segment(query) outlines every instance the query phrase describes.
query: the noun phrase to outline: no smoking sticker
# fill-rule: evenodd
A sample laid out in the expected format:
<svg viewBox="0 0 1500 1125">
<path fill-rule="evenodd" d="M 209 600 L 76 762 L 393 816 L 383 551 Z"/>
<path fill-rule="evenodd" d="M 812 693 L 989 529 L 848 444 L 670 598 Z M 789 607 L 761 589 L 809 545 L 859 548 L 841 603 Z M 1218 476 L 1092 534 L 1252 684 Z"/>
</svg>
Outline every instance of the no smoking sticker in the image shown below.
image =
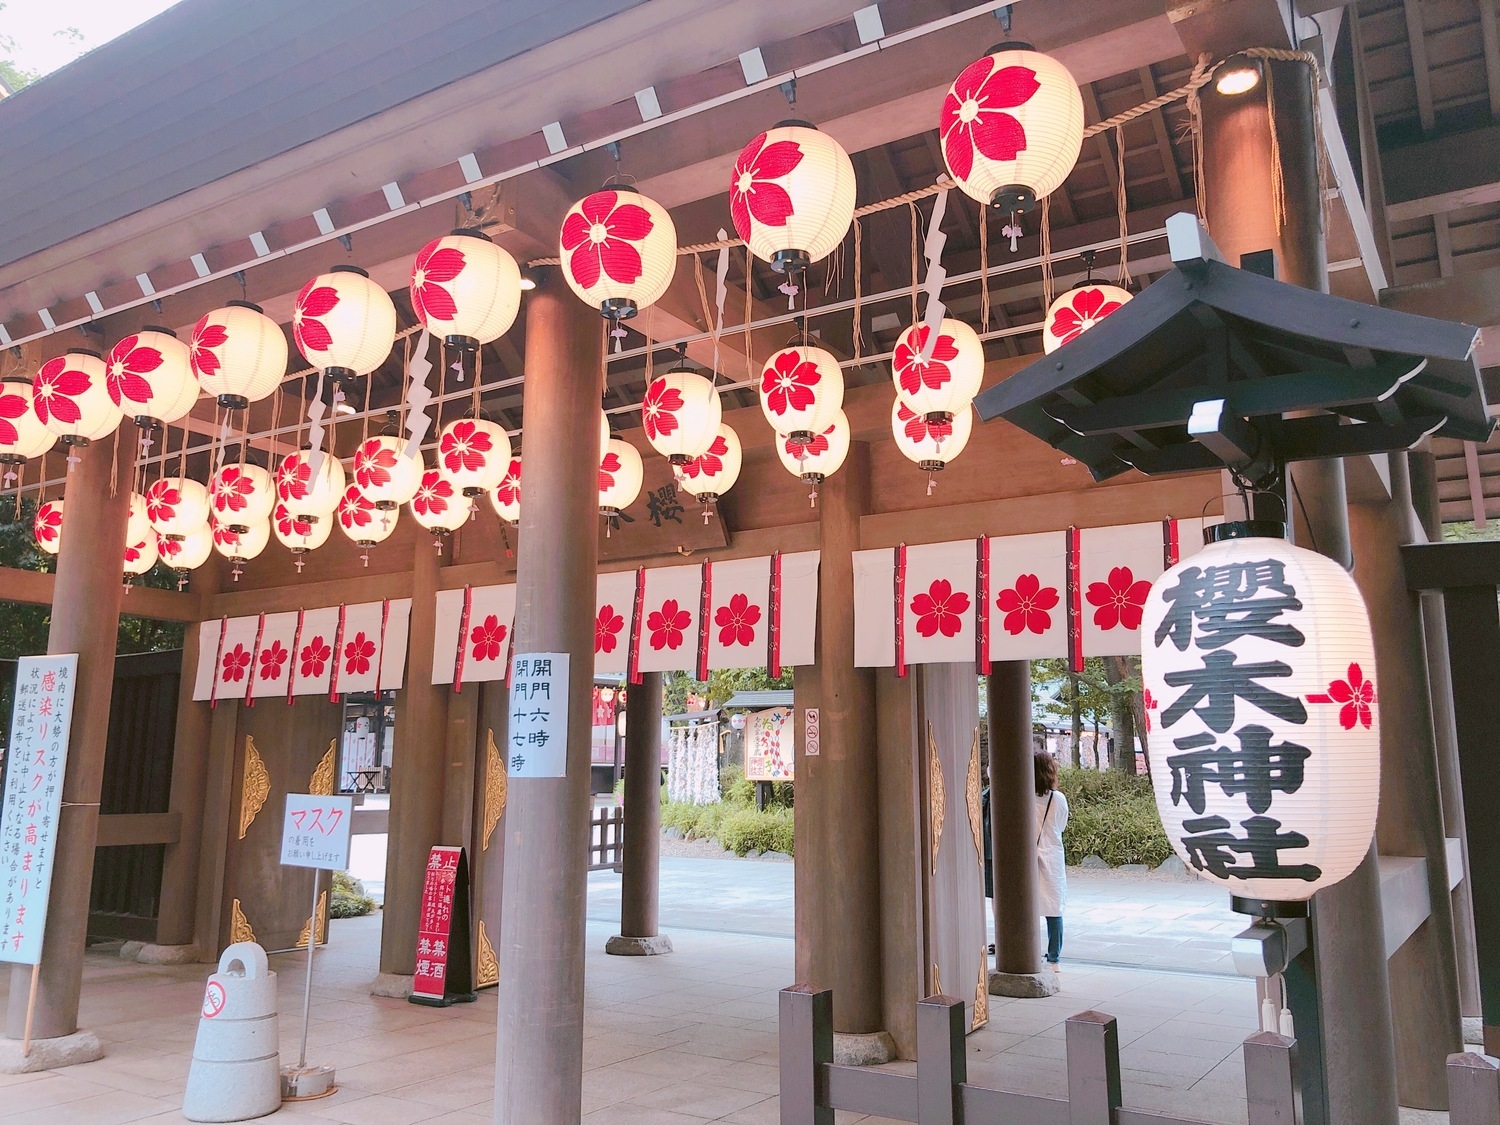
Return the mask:
<svg viewBox="0 0 1500 1125">
<path fill-rule="evenodd" d="M 226 995 L 223 987 L 218 981 L 210 981 L 206 990 L 202 1007 L 202 1014 L 204 1018 L 210 1019 L 214 1018 L 222 1012 L 226 1003 Z"/>
</svg>

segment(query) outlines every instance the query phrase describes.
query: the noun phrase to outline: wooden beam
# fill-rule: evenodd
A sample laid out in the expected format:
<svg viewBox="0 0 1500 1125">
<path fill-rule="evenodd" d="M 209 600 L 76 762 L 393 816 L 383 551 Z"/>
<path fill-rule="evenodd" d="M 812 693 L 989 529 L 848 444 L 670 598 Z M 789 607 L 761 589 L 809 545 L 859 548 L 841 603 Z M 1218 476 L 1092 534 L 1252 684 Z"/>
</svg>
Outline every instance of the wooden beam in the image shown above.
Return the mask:
<svg viewBox="0 0 1500 1125">
<path fill-rule="evenodd" d="M 1495 118 L 1500 118 L 1500 17 L 1497 13 L 1497 0 L 1479 0 L 1482 38 L 1490 115 Z"/>
<path fill-rule="evenodd" d="M 179 810 L 159 813 L 121 814 L 104 814 L 99 817 L 97 847 L 123 846 L 178 843 L 181 835 L 181 814 Z"/>
<path fill-rule="evenodd" d="M 1184 199 L 1187 193 L 1176 159 L 1176 154 L 1165 122 L 1165 107 L 1152 112 L 1149 116 L 1156 138 L 1158 150 L 1164 165 L 1167 185 L 1173 199 Z M 1140 80 L 1144 101 L 1149 101 L 1162 93 L 1150 65 L 1139 67 L 1137 72 Z"/>
<path fill-rule="evenodd" d="M 1476 529 L 1486 528 L 1487 518 L 1483 480 L 1479 464 L 1478 447 L 1474 442 L 1464 442 L 1464 454 L 1473 524 Z"/>
<path fill-rule="evenodd" d="M 1423 4 L 1418 0 L 1403 0 L 1404 12 L 1407 29 L 1420 123 L 1424 133 L 1430 133 L 1434 128 L 1435 123 L 1432 86 L 1426 46 L 1422 14 Z"/>
<path fill-rule="evenodd" d="M 1383 151 L 1381 155 L 1387 202 L 1387 214 L 1391 221 L 1403 221 L 1441 212 L 1500 202 L 1500 169 L 1494 155 L 1500 151 L 1500 124 L 1483 128 L 1438 136 L 1413 144 Z"/>
<path fill-rule="evenodd" d="M 1452 241 L 1448 215 L 1444 213 L 1439 213 L 1432 216 L 1437 258 L 1441 277 L 1446 278 L 1452 277 L 1454 273 L 1454 266 Z"/>
<path fill-rule="evenodd" d="M 121 615 L 180 622 L 193 622 L 199 620 L 201 599 L 197 595 L 143 586 L 131 586 L 121 601 Z M 55 574 L 0 566 L 0 600 L 25 604 L 53 605 Z"/>
</svg>

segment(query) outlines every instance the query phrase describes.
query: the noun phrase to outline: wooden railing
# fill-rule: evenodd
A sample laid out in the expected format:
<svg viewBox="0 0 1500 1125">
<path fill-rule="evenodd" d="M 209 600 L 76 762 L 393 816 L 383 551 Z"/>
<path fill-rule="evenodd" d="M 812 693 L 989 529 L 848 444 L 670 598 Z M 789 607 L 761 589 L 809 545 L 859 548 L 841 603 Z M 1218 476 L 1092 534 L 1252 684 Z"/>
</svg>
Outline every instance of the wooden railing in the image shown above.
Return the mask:
<svg viewBox="0 0 1500 1125">
<path fill-rule="evenodd" d="M 591 819 L 589 853 L 589 870 L 621 869 L 623 862 L 624 814 L 622 806 L 595 809 Z"/>
</svg>

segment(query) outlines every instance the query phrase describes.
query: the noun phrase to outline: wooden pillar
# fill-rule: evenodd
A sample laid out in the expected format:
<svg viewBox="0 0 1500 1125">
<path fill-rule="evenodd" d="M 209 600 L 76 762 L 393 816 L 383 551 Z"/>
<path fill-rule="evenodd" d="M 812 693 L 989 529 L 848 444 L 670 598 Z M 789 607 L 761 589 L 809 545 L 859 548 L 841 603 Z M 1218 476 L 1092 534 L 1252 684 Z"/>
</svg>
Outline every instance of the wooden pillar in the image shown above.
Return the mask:
<svg viewBox="0 0 1500 1125">
<path fill-rule="evenodd" d="M 598 529 L 597 458 L 592 443 L 599 426 L 602 335 L 597 315 L 569 292 L 559 272 L 550 269 L 527 300 L 525 342 L 527 503 L 523 507 L 516 582 L 515 653 L 562 652 L 570 654 L 566 776 L 561 778 L 511 778 L 505 820 L 504 905 L 497 953 L 500 973 L 495 1106 L 495 1125 L 577 1121 L 581 1115 L 585 928 L 594 624 Z"/>
<path fill-rule="evenodd" d="M 446 687 L 432 684 L 433 641 L 436 625 L 436 598 L 441 560 L 427 535 L 418 535 L 413 545 L 412 590 L 407 668 L 397 706 L 397 723 L 391 772 L 387 860 L 380 957 L 380 976 L 409 977 L 414 974 L 421 899 L 429 848 L 442 842 L 445 782 L 447 775 Z M 375 989 L 381 994 L 401 991 L 402 983 L 377 980 Z"/>
<path fill-rule="evenodd" d="M 672 952 L 671 938 L 658 934 L 661 772 L 660 767 L 663 688 L 661 672 L 643 673 L 641 683 L 626 686 L 623 866 L 620 933 L 609 939 L 605 952 L 620 955 L 651 955 Z"/>
<path fill-rule="evenodd" d="M 1232 265 L 1243 255 L 1272 248 L 1282 280 L 1318 291 L 1327 291 L 1327 270 L 1310 75 L 1303 63 L 1264 62 L 1274 93 L 1285 224 L 1277 223 L 1269 109 L 1263 87 L 1239 96 L 1219 95 L 1210 85 L 1203 92 L 1205 190 L 1200 205 L 1212 237 Z M 1313 908 L 1313 951 L 1317 972 L 1316 1016 L 1321 1025 L 1322 1065 L 1311 1050 L 1302 1054 L 1307 1125 L 1398 1125 L 1396 1066 L 1376 854 L 1373 842 L 1364 863 L 1344 881 L 1317 894 Z M 1352 569 L 1343 463 L 1336 460 L 1298 462 L 1287 468 L 1294 540 Z"/>
<path fill-rule="evenodd" d="M 1038 899 L 1037 837 L 1032 736 L 1031 663 L 1020 660 L 996 662 L 987 681 L 991 836 L 996 972 L 1011 975 L 1035 975 L 1042 972 Z"/>
<path fill-rule="evenodd" d="M 38 1040 L 76 1033 L 114 668 L 133 457 L 137 446 L 137 427 L 124 420 L 116 438 L 105 438 L 79 450 L 66 484 L 67 524 L 57 564 L 47 654 L 79 654 L 68 752 L 32 1034 Z M 23 1038 L 32 968 L 18 965 L 12 969 L 6 1029 L 8 1038 Z"/>
<path fill-rule="evenodd" d="M 820 485 L 818 504 L 821 538 L 818 656 L 816 669 L 798 670 L 799 693 L 804 678 L 817 677 L 816 689 L 799 697 L 797 776 L 798 831 L 795 882 L 795 926 L 798 972 L 802 980 L 833 991 L 834 1031 L 841 1035 L 882 1036 L 881 932 L 874 674 L 854 662 L 853 552 L 859 549 L 859 520 L 868 509 L 869 451 L 865 443 L 855 442 L 842 469 Z M 805 708 L 814 696 L 820 714 L 820 754 L 805 755 Z"/>
</svg>

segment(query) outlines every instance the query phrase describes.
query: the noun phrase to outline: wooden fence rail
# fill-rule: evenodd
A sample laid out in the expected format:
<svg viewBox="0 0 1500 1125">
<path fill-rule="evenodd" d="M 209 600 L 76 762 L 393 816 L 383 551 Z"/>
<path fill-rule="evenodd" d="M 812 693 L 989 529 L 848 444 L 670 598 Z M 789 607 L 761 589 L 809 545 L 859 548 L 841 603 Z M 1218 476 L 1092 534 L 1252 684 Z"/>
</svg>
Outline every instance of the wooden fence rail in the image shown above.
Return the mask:
<svg viewBox="0 0 1500 1125">
<path fill-rule="evenodd" d="M 624 810 L 621 806 L 594 809 L 590 823 L 589 870 L 621 869 L 623 862 Z"/>
</svg>

